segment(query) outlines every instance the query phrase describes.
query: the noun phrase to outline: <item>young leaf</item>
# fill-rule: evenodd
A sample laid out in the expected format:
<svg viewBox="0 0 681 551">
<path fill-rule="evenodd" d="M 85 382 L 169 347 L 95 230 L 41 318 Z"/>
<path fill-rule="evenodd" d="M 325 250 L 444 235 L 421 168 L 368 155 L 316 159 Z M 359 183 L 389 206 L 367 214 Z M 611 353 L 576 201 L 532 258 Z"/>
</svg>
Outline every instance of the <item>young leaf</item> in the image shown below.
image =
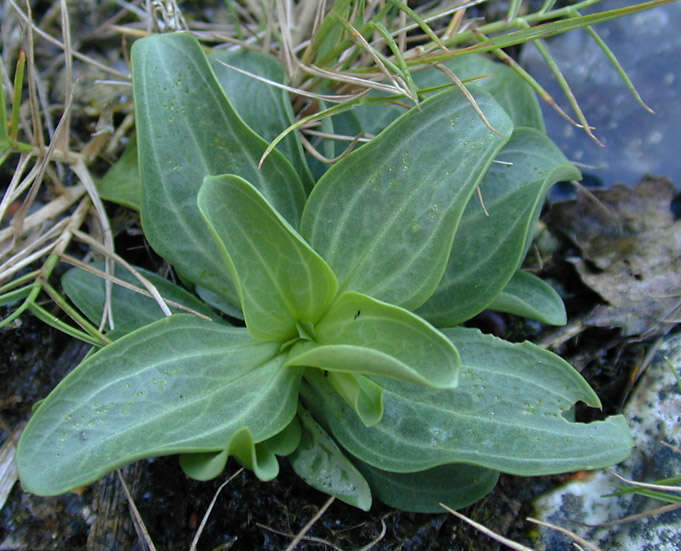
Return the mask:
<svg viewBox="0 0 681 551">
<path fill-rule="evenodd" d="M 268 203 L 260 193 L 246 181 L 234 175 L 206 177 L 198 197 L 199 208 L 218 244 L 226 265 L 232 268 L 232 279 L 236 282 L 247 326 L 254 338 L 261 340 L 278 340 L 284 342 L 297 335 L 297 321 L 315 324 L 326 311 L 335 295 L 337 287 L 336 278 L 326 263 Z"/>
<path fill-rule="evenodd" d="M 551 286 L 538 277 L 530 273 L 518 270 L 508 284 L 489 306 L 490 309 L 538 320 L 544 323 L 554 325 L 563 325 L 567 322 L 567 318 L 564 304 L 561 298 Z"/>
<path fill-rule="evenodd" d="M 288 92 L 231 68 L 230 65 L 277 83 L 285 84 L 286 78 L 285 69 L 275 58 L 252 50 L 241 49 L 236 51 L 224 50 L 216 50 L 208 54 L 208 58 L 221 86 L 233 107 L 247 125 L 267 142 L 271 141 L 294 122 L 294 116 Z M 302 146 L 295 133 L 290 133 L 276 147 L 294 166 L 306 190 L 311 190 L 314 184 L 310 170 L 306 162 Z"/>
<path fill-rule="evenodd" d="M 302 438 L 300 444 L 296 450 L 290 457 L 291 464 L 295 472 L 312 487 L 328 494 L 335 496 L 342 501 L 366 511 L 370 510 L 372 500 L 369 485 L 362 475 L 343 454 L 336 444 L 304 408 L 299 407 L 298 416 L 303 428 Z"/>
<path fill-rule="evenodd" d="M 115 328 L 107 334 L 110 338 L 115 339 L 164 317 L 164 315 L 155 299 L 118 285 L 114 284 L 111 297 L 112 312 Z M 62 276 L 62 285 L 67 295 L 94 325 L 101 321 L 106 296 L 104 279 L 79 268 L 72 268 Z M 140 268 L 135 268 L 155 286 L 163 298 L 180 304 L 194 311 L 214 319 L 218 319 L 214 312 L 189 292 L 154 273 Z M 115 277 L 142 288 L 141 283 L 133 274 L 119 266 L 115 266 Z M 172 304 L 168 306 L 173 313 L 187 312 Z M 92 263 L 93 268 L 103 270 L 103 263 Z"/>
<path fill-rule="evenodd" d="M 500 472 L 466 464 L 449 464 L 414 473 L 395 473 L 382 470 L 355 459 L 354 464 L 366 478 L 374 494 L 385 504 L 405 511 L 423 513 L 436 513 L 442 511 L 440 503 L 456 509 L 465 507 L 477 501 L 491 491 L 497 483 Z"/>
<path fill-rule="evenodd" d="M 301 233 L 326 260 L 338 278 L 341 289 L 358 291 L 390 303 L 410 309 L 420 306 L 433 292 L 442 276 L 451 248 L 452 239 L 465 205 L 494 157 L 510 135 L 511 123 L 501 107 L 485 92 L 475 91 L 477 102 L 494 127 L 504 135 L 498 136 L 487 129 L 466 99 L 459 91 L 441 93 L 424 102 L 421 112 L 413 110 L 396 121 L 374 140 L 341 160 L 326 172 L 315 187 L 306 205 L 301 223 Z"/>
<path fill-rule="evenodd" d="M 490 167 L 480 188 L 488 216 L 478 200 L 474 197 L 467 206 L 455 237 L 446 271 L 436 291 L 416 312 L 437 326 L 454 326 L 472 317 L 491 304 L 508 283 L 520 265 L 530 244 L 532 233 L 547 191 L 556 181 L 580 178 L 579 172 L 545 135 L 534 129 L 519 128 L 497 157 L 503 164 L 495 163 Z"/>
<path fill-rule="evenodd" d="M 217 246 L 206 230 L 196 204 L 196 196 L 205 176 L 226 173 L 238 174 L 253 183 L 290 224 L 297 226 L 305 196 L 301 182 L 288 161 L 278 152 L 273 152 L 259 171 L 257 164 L 267 144 L 242 122 L 229 103 L 198 41 L 187 33 L 151 35 L 135 42 L 132 49 L 132 70 L 141 182 L 143 187 L 142 208 L 142 222 L 145 235 L 154 249 L 177 268 L 185 277 L 210 289 L 228 299 L 231 304 L 237 305 L 236 294 L 225 275 L 226 269 Z"/>
<path fill-rule="evenodd" d="M 98 192 L 102 199 L 120 204 L 138 211 L 141 209 L 142 195 L 142 188 L 139 176 L 139 167 L 137 153 L 137 141 L 134 134 L 126 146 L 123 154 L 119 160 L 111 166 L 97 186 Z"/>
<path fill-rule="evenodd" d="M 295 414 L 300 376 L 297 370 L 283 367 L 284 356 L 278 355 L 279 343 L 256 343 L 244 328 L 233 328 L 185 314 L 178 314 L 161 320 L 125 336 L 87 358 L 55 388 L 36 411 L 23 432 L 17 451 L 17 463 L 24 490 L 41 495 L 55 495 L 92 482 L 113 469 L 141 458 L 180 453 L 218 452 L 227 448 L 240 430 L 249 428 L 253 443 L 259 443 L 278 433 L 288 425 Z"/>
<path fill-rule="evenodd" d="M 540 475 L 608 466 L 624 459 L 630 454 L 632 442 L 626 422 L 621 415 L 588 424 L 569 422 L 564 415 L 577 400 L 595 407 L 600 407 L 599 399 L 578 372 L 557 356 L 529 343 L 512 344 L 468 328 L 452 328 L 443 331 L 457 345 L 462 357 L 462 368 L 458 388 L 448 390 L 435 390 L 385 378 L 377 382 L 384 388 L 384 415 L 380 424 L 370 428 L 364 427 L 324 381 L 314 385 L 320 396 L 306 405 L 325 424 L 342 447 L 357 458 L 380 469 L 395 472 L 417 472 L 450 463 L 466 463 L 523 476 Z"/>
<path fill-rule="evenodd" d="M 302 343 L 292 350 L 286 365 L 299 365 L 349 373 L 359 373 L 386 376 L 439 388 L 448 388 L 456 386 L 460 360 L 458 352 L 447 338 L 423 320 L 404 309 L 387 304 L 355 292 L 345 292 L 333 305 L 329 311 L 314 328 L 316 342 Z"/>
</svg>

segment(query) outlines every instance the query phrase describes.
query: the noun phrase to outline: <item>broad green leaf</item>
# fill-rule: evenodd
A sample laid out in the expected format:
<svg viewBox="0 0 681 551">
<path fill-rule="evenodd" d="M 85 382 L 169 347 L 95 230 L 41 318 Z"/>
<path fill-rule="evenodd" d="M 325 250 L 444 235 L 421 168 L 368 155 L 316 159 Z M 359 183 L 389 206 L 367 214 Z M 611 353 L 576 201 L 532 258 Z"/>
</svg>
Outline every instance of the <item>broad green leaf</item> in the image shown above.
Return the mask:
<svg viewBox="0 0 681 551">
<path fill-rule="evenodd" d="M 501 107 L 486 92 L 474 91 L 479 104 L 492 124 L 503 136 L 498 136 L 486 128 L 464 96 L 458 91 L 441 93 L 424 102 L 421 111 L 411 111 L 396 121 L 378 137 L 338 162 L 326 172 L 315 187 L 306 205 L 301 223 L 301 233 L 329 264 L 338 278 L 341 289 L 358 291 L 390 303 L 410 309 L 420 306 L 434 291 L 444 272 L 454 234 L 465 205 L 493 159 L 510 135 L 511 123 Z"/>
<path fill-rule="evenodd" d="M 336 278 L 326 263 L 268 203 L 254 187 L 241 178 L 231 175 L 206 177 L 198 198 L 199 208 L 218 244 L 225 263 L 232 269 L 232 279 L 236 282 L 248 330 L 256 339 L 287 341 L 297 334 L 297 321 L 315 324 L 326 311 L 335 295 L 337 287 Z"/>
<path fill-rule="evenodd" d="M 302 438 L 299 446 L 289 459 L 294 470 L 303 480 L 316 489 L 336 497 L 342 501 L 366 511 L 371 508 L 371 491 L 367 482 L 359 471 L 343 454 L 336 444 L 324 430 L 303 407 L 299 407 L 298 416 L 303 428 Z"/>
<path fill-rule="evenodd" d="M 444 335 L 420 318 L 408 311 L 354 292 L 345 292 L 333 305 L 329 311 L 314 328 L 315 342 L 303 342 L 293 348 L 286 364 L 317 367 L 325 370 L 386 376 L 439 388 L 448 388 L 456 386 L 460 359 L 455 347 Z"/>
<path fill-rule="evenodd" d="M 248 427 L 253 443 L 263 442 L 283 430 L 295 415 L 300 375 L 297 370 L 283 367 L 283 355 L 278 355 L 279 343 L 256 343 L 244 328 L 233 328 L 185 314 L 178 314 L 161 320 L 129 334 L 88 357 L 55 388 L 36 411 L 23 432 L 17 451 L 17 463 L 24 490 L 41 495 L 55 495 L 90 483 L 114 469 L 141 458 L 172 454 L 218 452 L 228 448 L 238 432 Z"/>
<path fill-rule="evenodd" d="M 278 83 L 285 84 L 287 79 L 284 67 L 273 57 L 251 50 L 241 49 L 236 51 L 224 50 L 216 50 L 208 54 L 208 58 L 223 89 L 231 104 L 247 125 L 267 142 L 271 141 L 294 122 L 294 116 L 288 92 L 228 67 L 229 65 Z M 302 146 L 295 133 L 289 133 L 276 147 L 294 166 L 306 190 L 311 190 L 314 183 L 306 161 Z"/>
<path fill-rule="evenodd" d="M 378 469 L 355 459 L 355 465 L 366 478 L 375 496 L 385 504 L 405 511 L 423 513 L 435 513 L 443 511 L 440 502 L 454 509 L 463 508 L 477 501 L 491 491 L 497 483 L 499 472 L 467 464 L 449 464 L 414 473 L 395 473 Z"/>
<path fill-rule="evenodd" d="M 249 180 L 291 225 L 297 226 L 305 196 L 301 182 L 289 162 L 278 152 L 273 152 L 259 170 L 257 164 L 267 144 L 243 123 L 228 101 L 198 41 L 187 33 L 151 35 L 135 42 L 132 51 L 132 71 L 141 183 L 143 189 L 141 214 L 144 232 L 152 247 L 189 279 L 221 295 L 234 305 L 238 303 L 219 249 L 208 232 L 196 205 L 196 197 L 205 176 L 227 173 L 236 174 Z"/>
<path fill-rule="evenodd" d="M 385 378 L 376 381 L 384 388 L 384 417 L 378 425 L 368 428 L 353 416 L 348 408 L 327 385 L 313 380 L 319 398 L 306 404 L 312 412 L 331 432 L 340 445 L 352 455 L 377 468 L 395 472 L 417 472 L 450 463 L 465 463 L 524 476 L 540 475 L 608 466 L 627 458 L 633 444 L 623 416 L 612 416 L 603 421 L 584 423 L 569 422 L 565 414 L 578 400 L 595 407 L 601 406 L 597 396 L 576 370 L 557 356 L 529 343 L 511 344 L 473 329 L 455 328 L 443 331 L 457 345 L 462 357 L 462 368 L 458 388 L 449 390 L 435 390 Z"/>
<path fill-rule="evenodd" d="M 518 270 L 504 289 L 489 306 L 490 309 L 538 320 L 544 323 L 554 325 L 563 325 L 567 322 L 567 318 L 564 304 L 561 298 L 551 286 L 538 277 L 530 273 Z"/>
<path fill-rule="evenodd" d="M 459 56 L 442 63 L 463 81 L 469 81 L 464 85 L 472 84 L 489 92 L 511 118 L 515 127 L 531 127 L 543 132 L 545 129 L 540 105 L 532 88 L 512 69 L 501 63 L 493 61 L 483 55 L 475 54 L 471 55 Z M 353 112 L 359 119 L 364 130 L 376 135 L 391 122 L 405 112 L 404 106 L 392 104 L 357 107 Z M 431 88 L 452 82 L 448 76 L 436 67 L 429 67 L 413 73 L 414 80 L 419 89 Z M 428 97 L 432 92 L 423 94 Z M 380 96 L 379 92 L 371 95 Z"/>
<path fill-rule="evenodd" d="M 467 206 L 455 237 L 446 271 L 435 293 L 416 312 L 437 326 L 454 326 L 472 317 L 490 305 L 509 282 L 524 258 L 547 191 L 556 181 L 580 178 L 579 172 L 547 137 L 535 129 L 521 128 L 517 130 L 496 159 L 501 163 L 493 163 L 480 187 L 484 204 L 489 214 L 485 213 L 477 197 L 473 197 Z"/>
<path fill-rule="evenodd" d="M 136 137 L 134 135 L 127 144 L 121 158 L 109 168 L 97 186 L 98 192 L 102 199 L 120 204 L 138 211 L 141 209 L 142 195 L 142 189 L 139 174 Z"/>
<path fill-rule="evenodd" d="M 112 289 L 111 304 L 115 328 L 107 334 L 110 338 L 115 339 L 164 317 L 164 315 L 155 299 L 118 285 L 114 284 Z M 62 285 L 67 295 L 92 323 L 97 324 L 101 321 L 106 297 L 104 279 L 79 268 L 72 268 L 62 276 Z M 154 285 L 164 299 L 172 301 L 215 320 L 219 319 L 214 312 L 192 294 L 155 273 L 141 268 L 135 268 Z M 117 265 L 114 272 L 116 277 L 138 287 L 145 288 L 131 272 Z M 187 311 L 175 305 L 169 304 L 170 312 L 181 313 Z M 92 267 L 101 270 L 105 269 L 103 263 L 93 263 Z"/>
</svg>

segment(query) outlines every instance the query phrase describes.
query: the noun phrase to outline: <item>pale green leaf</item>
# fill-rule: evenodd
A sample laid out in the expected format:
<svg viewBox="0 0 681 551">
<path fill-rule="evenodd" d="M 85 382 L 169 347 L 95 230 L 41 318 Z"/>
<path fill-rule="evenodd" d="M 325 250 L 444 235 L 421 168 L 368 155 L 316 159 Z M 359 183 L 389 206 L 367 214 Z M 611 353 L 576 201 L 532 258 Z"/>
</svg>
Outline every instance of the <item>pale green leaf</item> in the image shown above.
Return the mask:
<svg viewBox="0 0 681 551">
<path fill-rule="evenodd" d="M 277 83 L 285 84 L 287 79 L 284 67 L 274 58 L 253 50 L 242 49 L 236 50 L 216 50 L 208 54 L 208 58 L 219 81 L 233 107 L 248 126 L 265 140 L 270 142 L 295 121 L 289 95 L 287 91 L 230 68 L 230 65 Z M 295 133 L 290 133 L 278 144 L 277 149 L 292 163 L 305 187 L 308 191 L 312 189 L 314 183 L 306 161 L 302 146 Z"/>
<path fill-rule="evenodd" d="M 336 278 L 326 263 L 268 203 L 254 187 L 241 178 L 231 175 L 207 177 L 198 197 L 199 208 L 219 246 L 225 265 L 232 267 L 232 280 L 236 282 L 247 327 L 254 337 L 260 340 L 279 340 L 283 342 L 297 335 L 297 321 L 315 324 L 326 311 L 335 295 L 337 287 Z"/>
<path fill-rule="evenodd" d="M 336 444 L 323 429 L 304 408 L 300 407 L 298 415 L 303 428 L 302 438 L 299 446 L 289 459 L 295 472 L 312 487 L 328 494 L 335 496 L 342 501 L 366 511 L 371 508 L 371 493 L 368 483 L 357 469 L 343 454 Z"/>
<path fill-rule="evenodd" d="M 155 299 L 118 285 L 114 284 L 112 289 L 111 300 L 112 316 L 116 327 L 108 333 L 110 338 L 115 339 L 164 317 L 162 310 Z M 104 278 L 78 268 L 73 268 L 64 274 L 61 281 L 64 290 L 69 298 L 93 324 L 97 325 L 101 321 L 106 298 Z M 173 301 L 194 311 L 214 319 L 219 319 L 213 311 L 193 295 L 181 287 L 172 283 L 155 273 L 136 267 L 140 274 L 153 284 L 164 299 Z M 144 288 L 140 281 L 129 271 L 117 265 L 114 272 L 115 277 L 139 287 Z M 187 312 L 172 304 L 168 306 L 173 313 Z M 100 270 L 104 269 L 104 263 L 93 263 L 92 267 Z"/>
<path fill-rule="evenodd" d="M 420 318 L 408 311 L 354 292 L 347 292 L 337 299 L 329 311 L 314 328 L 315 342 L 305 342 L 292 349 L 288 364 L 309 366 L 334 371 L 380 375 L 440 388 L 456 387 L 460 358 L 454 346 L 444 335 Z"/>
<path fill-rule="evenodd" d="M 233 328 L 185 314 L 178 314 L 161 320 L 123 337 L 87 358 L 54 389 L 37 410 L 24 430 L 17 451 L 17 463 L 24 490 L 41 495 L 55 495 L 90 483 L 116 468 L 141 458 L 172 454 L 218 452 L 228 448 L 239 431 L 249 427 L 253 443 L 260 443 L 283 430 L 295 415 L 300 377 L 298 370 L 283 367 L 283 355 L 278 355 L 279 343 L 256 343 L 244 328 Z"/>
<path fill-rule="evenodd" d="M 465 205 L 493 159 L 510 135 L 511 123 L 501 107 L 485 92 L 475 91 L 477 101 L 491 123 L 503 136 L 498 136 L 486 128 L 464 96 L 459 91 L 449 91 L 433 97 L 423 103 L 421 112 L 413 110 L 396 121 L 374 140 L 339 161 L 326 172 L 314 189 L 306 205 L 301 223 L 301 233 L 329 264 L 338 278 L 341 289 L 358 291 L 393 304 L 410 309 L 420 306 L 434 291 L 444 272 L 454 234 Z"/>
<path fill-rule="evenodd" d="M 556 181 L 580 178 L 579 172 L 546 136 L 534 129 L 522 128 L 517 129 L 497 158 L 500 163 L 495 163 L 490 167 L 480 188 L 487 215 L 477 197 L 473 197 L 467 206 L 455 237 L 446 271 L 435 293 L 416 313 L 438 326 L 454 326 L 472 317 L 490 305 L 509 282 L 524 258 L 547 191 Z"/>
<path fill-rule="evenodd" d="M 491 491 L 497 483 L 499 472 L 467 464 L 449 464 L 414 473 L 395 473 L 378 469 L 355 459 L 355 465 L 366 478 L 375 496 L 387 505 L 406 511 L 422 513 L 433 513 L 442 512 L 441 502 L 453 509 L 462 508 L 472 504 Z"/>
<path fill-rule="evenodd" d="M 376 381 L 384 388 L 384 416 L 380 423 L 370 428 L 365 427 L 327 385 L 314 381 L 318 399 L 308 402 L 307 407 L 325 424 L 342 447 L 355 457 L 380 469 L 396 472 L 417 472 L 450 463 L 466 463 L 523 476 L 540 475 L 609 466 L 628 457 L 633 443 L 623 416 L 612 416 L 603 421 L 587 423 L 570 422 L 566 417 L 575 402 L 580 401 L 595 407 L 601 406 L 597 396 L 576 370 L 559 357 L 530 343 L 512 344 L 468 328 L 444 329 L 460 351 L 463 363 L 458 388 L 449 390 L 437 390 L 385 378 Z"/>
<path fill-rule="evenodd" d="M 490 309 L 538 320 L 544 323 L 554 325 L 563 325 L 567 322 L 567 318 L 564 304 L 560 296 L 550 285 L 531 273 L 518 270 L 504 289 L 489 306 Z"/>
<path fill-rule="evenodd" d="M 206 228 L 196 205 L 196 196 L 205 176 L 227 173 L 237 174 L 251 181 L 286 220 L 295 227 L 298 222 L 305 196 L 301 182 L 291 165 L 279 152 L 273 152 L 260 170 L 256 164 L 268 144 L 246 126 L 230 105 L 198 41 L 187 33 L 151 35 L 135 42 L 132 49 L 132 70 L 140 170 L 143 193 L 141 214 L 145 236 L 156 251 L 175 266 L 187 278 L 223 296 L 236 306 L 237 298 L 219 250 Z"/>
<path fill-rule="evenodd" d="M 107 171 L 97 186 L 98 193 L 102 199 L 120 204 L 138 211 L 141 209 L 142 195 L 137 153 L 137 141 L 134 134 L 126 146 L 122 156 Z"/>
</svg>

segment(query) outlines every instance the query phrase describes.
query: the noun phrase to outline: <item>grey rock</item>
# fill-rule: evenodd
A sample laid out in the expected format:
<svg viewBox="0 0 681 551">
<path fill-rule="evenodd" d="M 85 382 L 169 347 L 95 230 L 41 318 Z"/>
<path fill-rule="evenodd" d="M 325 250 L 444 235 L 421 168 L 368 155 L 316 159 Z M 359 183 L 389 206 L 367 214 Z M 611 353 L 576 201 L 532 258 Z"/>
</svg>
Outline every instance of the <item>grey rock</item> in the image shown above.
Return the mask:
<svg viewBox="0 0 681 551">
<path fill-rule="evenodd" d="M 547 105 L 543 105 L 548 133 L 571 160 L 596 168 L 584 168 L 583 172 L 592 176 L 607 186 L 617 183 L 633 185 L 645 174 L 670 177 L 681 190 L 681 157 L 678 153 L 678 145 L 681 141 L 681 35 L 681 3 L 675 2 L 654 9 L 600 24 L 594 27 L 619 60 L 644 100 L 656 112 L 653 116 L 637 103 L 614 68 L 594 40 L 583 30 L 575 30 L 548 40 L 547 45 L 571 87 L 589 123 L 596 127 L 594 133 L 607 147 L 602 148 L 589 138 L 584 131 L 573 126 Z M 566 99 L 536 48 L 528 44 L 523 50 L 521 62 L 572 117 L 572 112 Z M 606 0 L 595 5 L 594 11 L 621 8 L 635 3 L 618 0 Z"/>
<path fill-rule="evenodd" d="M 617 497 L 606 497 L 623 484 L 607 469 L 590 474 L 587 480 L 574 481 L 538 499 L 535 504 L 537 517 L 541 520 L 565 527 L 603 549 L 614 551 L 678 551 L 681 547 L 681 510 L 655 515 L 633 522 L 598 528 L 589 526 L 612 521 L 660 507 L 665 503 L 631 494 Z M 629 423 L 635 443 L 632 455 L 628 460 L 611 469 L 627 479 L 648 482 L 681 475 L 681 391 L 672 368 L 681 374 L 681 335 L 675 335 L 667 338 L 657 352 L 653 361 L 637 385 L 623 412 Z M 570 538 L 555 531 L 541 528 L 536 548 L 545 551 L 563 551 L 574 550 Z"/>
</svg>

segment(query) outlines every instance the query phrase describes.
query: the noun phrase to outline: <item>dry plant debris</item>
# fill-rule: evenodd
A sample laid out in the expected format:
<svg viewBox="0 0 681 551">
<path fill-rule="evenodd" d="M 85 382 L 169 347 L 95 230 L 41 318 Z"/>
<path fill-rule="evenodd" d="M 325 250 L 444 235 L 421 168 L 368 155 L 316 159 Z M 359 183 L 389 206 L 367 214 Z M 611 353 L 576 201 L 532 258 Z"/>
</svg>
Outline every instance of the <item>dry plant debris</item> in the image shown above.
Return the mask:
<svg viewBox="0 0 681 551">
<path fill-rule="evenodd" d="M 584 283 L 602 297 L 608 304 L 595 306 L 584 322 L 592 326 L 621 328 L 623 336 L 641 335 L 648 338 L 666 334 L 678 320 L 678 310 L 681 305 L 681 221 L 674 218 L 671 203 L 675 193 L 672 183 L 664 179 L 646 178 L 634 189 L 619 185 L 607 190 L 593 191 L 579 190 L 577 200 L 554 205 L 550 214 L 554 228 L 560 228 L 579 248 L 583 257 L 571 260 Z"/>
</svg>

